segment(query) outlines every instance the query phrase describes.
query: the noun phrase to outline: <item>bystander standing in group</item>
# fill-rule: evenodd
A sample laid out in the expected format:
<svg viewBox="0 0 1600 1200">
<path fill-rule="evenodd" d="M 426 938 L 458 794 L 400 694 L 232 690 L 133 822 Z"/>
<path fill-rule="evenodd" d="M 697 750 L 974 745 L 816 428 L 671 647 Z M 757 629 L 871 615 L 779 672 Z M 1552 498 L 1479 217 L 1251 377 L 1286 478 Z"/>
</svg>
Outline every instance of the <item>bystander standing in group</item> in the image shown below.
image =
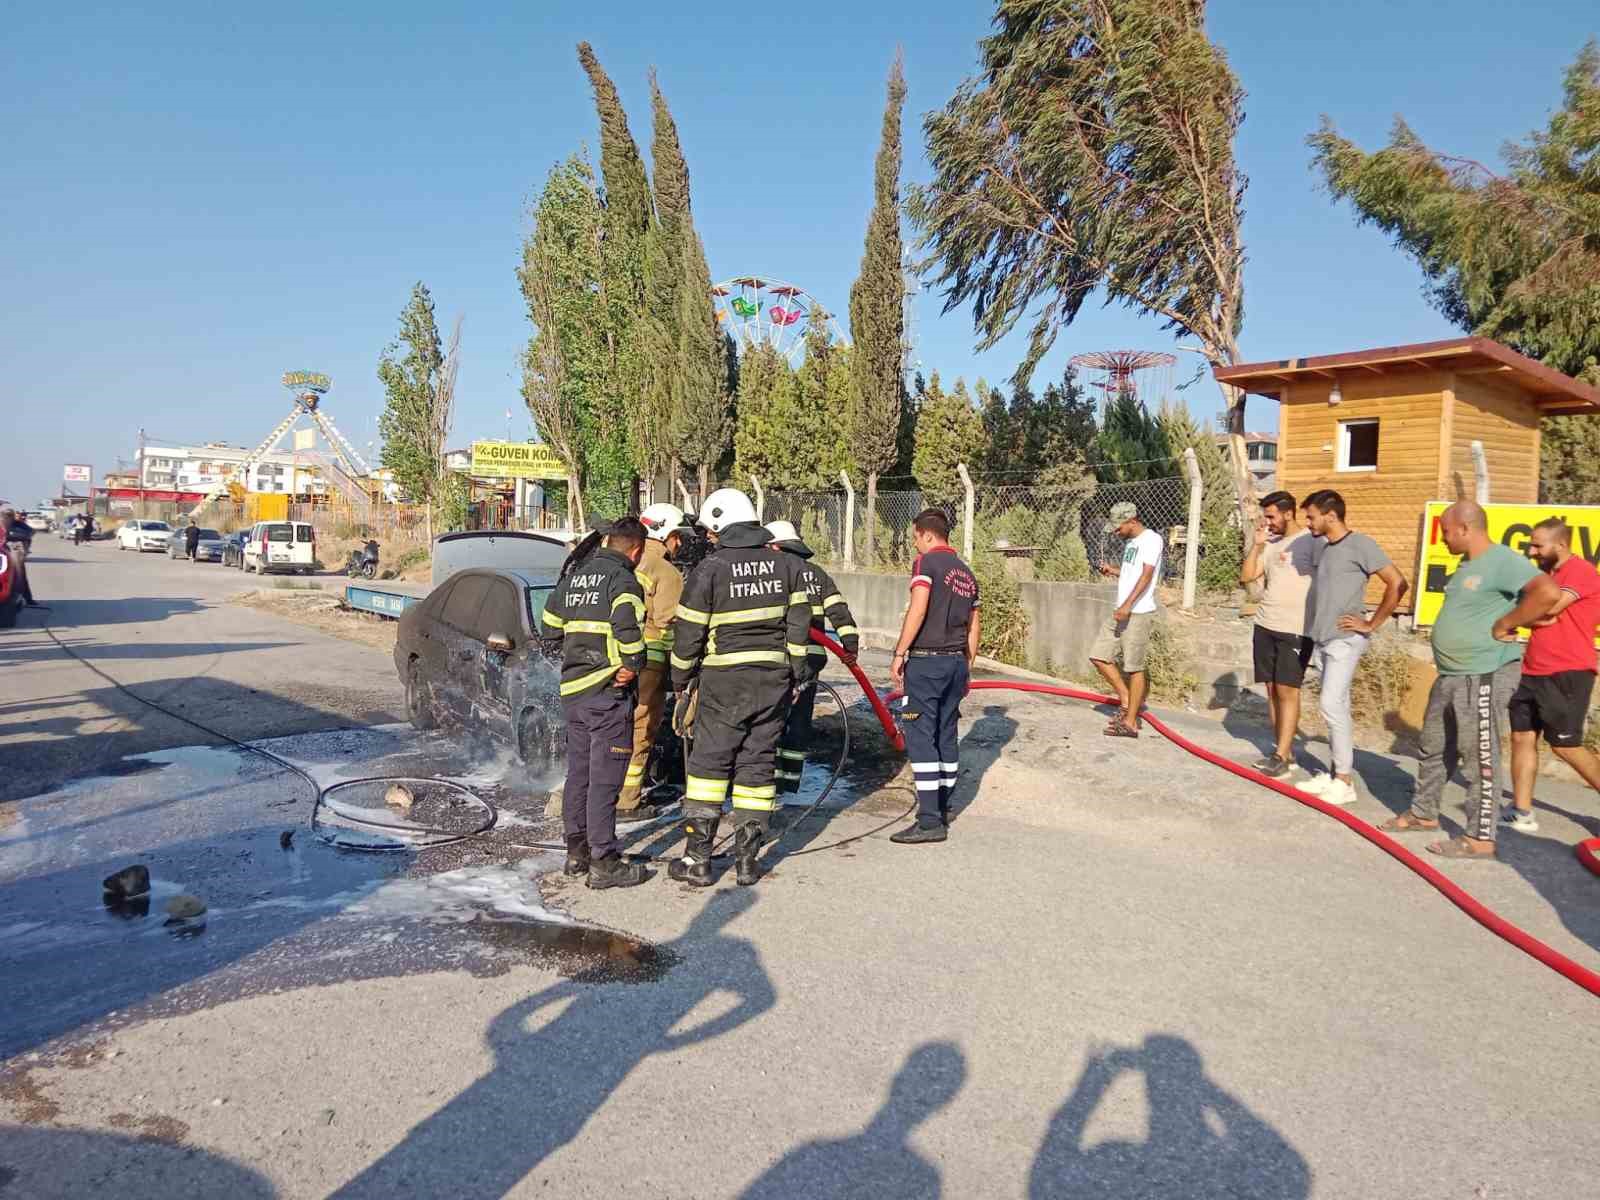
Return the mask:
<svg viewBox="0 0 1600 1200">
<path fill-rule="evenodd" d="M 1502 822 L 1521 832 L 1535 832 L 1538 828 L 1532 805 L 1538 762 L 1537 740 L 1541 731 L 1555 754 L 1593 788 L 1600 792 L 1600 758 L 1584 745 L 1587 716 L 1597 670 L 1596 632 L 1600 621 L 1600 571 L 1571 549 L 1572 529 L 1558 516 L 1538 523 L 1532 531 L 1528 551 L 1531 559 L 1559 589 L 1559 596 L 1547 616 L 1534 621 L 1522 663 L 1520 683 L 1509 702 L 1514 803 L 1503 811 Z"/>
<path fill-rule="evenodd" d="M 1157 607 L 1156 594 L 1165 547 L 1160 534 L 1143 526 L 1133 502 L 1118 502 L 1111 507 L 1109 522 L 1124 544 L 1120 565 L 1102 564 L 1101 572 L 1118 577 L 1116 609 L 1103 625 L 1089 651 L 1090 660 L 1115 691 L 1121 707 L 1104 731 L 1107 736 L 1134 738 L 1139 737 L 1139 715 L 1147 690 L 1146 660 Z"/>
<path fill-rule="evenodd" d="M 1376 541 L 1347 527 L 1345 500 L 1334 490 L 1312 492 L 1302 503 L 1309 531 L 1322 542 L 1317 546 L 1312 590 L 1310 631 L 1321 673 L 1320 710 L 1328 726 L 1331 755 L 1330 771 L 1297 781 L 1296 786 L 1333 804 L 1351 804 L 1358 798 L 1353 784 L 1354 726 L 1350 703 L 1351 682 L 1373 632 L 1383 627 L 1408 588 L 1406 582 Z M 1373 615 L 1366 617 L 1365 592 L 1370 578 L 1376 574 L 1386 589 Z"/>
<path fill-rule="evenodd" d="M 1452 742 L 1476 762 L 1465 808 L 1464 835 L 1429 844 L 1428 851 L 1448 858 L 1492 858 L 1504 779 L 1499 727 L 1520 673 L 1521 648 L 1516 630 L 1547 615 L 1560 595 L 1558 585 L 1523 556 L 1488 538 L 1486 512 L 1473 501 L 1458 501 L 1440 517 L 1440 535 L 1450 552 L 1465 556 L 1446 584 L 1443 605 L 1433 627 L 1431 641 L 1438 674 L 1430 691 L 1420 738 L 1421 751 L 1417 783 L 1410 811 L 1380 825 L 1385 832 L 1408 832 L 1438 829 L 1443 787 L 1453 765 L 1445 760 L 1446 746 Z"/>
<path fill-rule="evenodd" d="M 1263 594 L 1257 609 L 1253 634 L 1254 679 L 1265 687 L 1276 740 L 1274 751 L 1252 764 L 1253 768 L 1271 777 L 1282 777 L 1294 769 L 1293 742 L 1299 722 L 1301 689 L 1313 646 L 1306 629 L 1317 542 L 1308 531 L 1297 527 L 1295 498 L 1285 491 L 1275 491 L 1261 501 L 1262 518 L 1240 573 L 1240 582 L 1247 585 L 1262 581 Z"/>
</svg>

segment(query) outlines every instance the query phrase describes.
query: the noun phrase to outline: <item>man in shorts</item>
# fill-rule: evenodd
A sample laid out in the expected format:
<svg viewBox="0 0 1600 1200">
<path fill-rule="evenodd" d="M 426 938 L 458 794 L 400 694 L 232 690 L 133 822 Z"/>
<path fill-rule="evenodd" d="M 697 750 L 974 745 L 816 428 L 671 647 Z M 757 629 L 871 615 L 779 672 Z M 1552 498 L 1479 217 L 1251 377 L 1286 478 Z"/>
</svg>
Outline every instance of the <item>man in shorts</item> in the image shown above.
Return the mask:
<svg viewBox="0 0 1600 1200">
<path fill-rule="evenodd" d="M 1109 522 L 1124 544 L 1120 566 L 1102 564 L 1101 573 L 1118 577 L 1116 609 L 1100 630 L 1088 656 L 1117 694 L 1121 709 L 1104 731 L 1107 736 L 1134 738 L 1139 737 L 1139 713 L 1147 691 L 1146 661 L 1152 625 L 1156 618 L 1156 588 L 1161 572 L 1164 544 L 1160 534 L 1143 526 L 1133 502 L 1120 502 L 1112 506 Z"/>
<path fill-rule="evenodd" d="M 1520 683 L 1509 700 L 1514 805 L 1506 807 L 1500 820 L 1515 831 L 1531 833 L 1539 828 L 1531 807 L 1538 764 L 1537 740 L 1541 732 L 1555 754 L 1593 788 L 1600 792 L 1600 757 L 1583 745 L 1588 709 L 1597 671 L 1596 631 L 1600 621 L 1600 571 L 1572 551 L 1570 527 L 1558 516 L 1535 525 L 1528 548 L 1529 557 L 1560 588 L 1560 598 L 1547 616 L 1534 622 L 1522 664 Z"/>
<path fill-rule="evenodd" d="M 1298 727 L 1302 685 L 1313 647 L 1306 630 L 1311 585 L 1315 572 L 1316 541 L 1308 531 L 1297 527 L 1295 498 L 1285 491 L 1274 491 L 1261 501 L 1262 519 L 1255 532 L 1254 543 L 1243 564 L 1239 580 L 1246 586 L 1260 581 L 1264 591 L 1257 610 L 1253 635 L 1254 681 L 1265 686 L 1276 741 L 1274 752 L 1251 764 L 1254 769 L 1275 778 L 1290 774 L 1294 765 L 1292 743 Z"/>
</svg>

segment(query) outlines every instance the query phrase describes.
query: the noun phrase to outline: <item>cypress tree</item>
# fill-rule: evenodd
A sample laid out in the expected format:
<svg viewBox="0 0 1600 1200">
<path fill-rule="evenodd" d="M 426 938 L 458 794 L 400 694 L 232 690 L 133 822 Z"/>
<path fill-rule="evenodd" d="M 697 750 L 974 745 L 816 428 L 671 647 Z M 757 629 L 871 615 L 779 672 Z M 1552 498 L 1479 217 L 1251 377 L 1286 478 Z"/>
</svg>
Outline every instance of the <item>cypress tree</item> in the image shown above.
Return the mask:
<svg viewBox="0 0 1600 1200">
<path fill-rule="evenodd" d="M 962 499 L 963 490 L 956 464 L 981 461 L 986 455 L 986 440 L 982 418 L 973 404 L 964 381 L 958 379 L 955 389 L 947 394 L 941 390 L 938 375 L 935 371 L 917 418 L 913 463 L 918 485 L 928 502 L 952 506 Z"/>
<path fill-rule="evenodd" d="M 639 468 L 651 482 L 662 467 L 677 464 L 670 437 L 674 381 L 681 368 L 678 357 L 683 335 L 680 293 L 685 283 L 685 241 L 692 232 L 688 171 L 675 123 L 652 69 L 650 76 L 653 123 L 652 153 L 655 212 L 644 242 L 644 293 L 650 299 L 642 321 L 645 385 L 642 401 L 631 408 L 633 439 Z"/>
<path fill-rule="evenodd" d="M 638 407 L 646 379 L 643 329 L 645 306 L 644 267 L 645 240 L 653 218 L 649 186 L 641 154 L 633 138 L 618 92 L 587 41 L 578 44 L 578 58 L 592 86 L 601 129 L 601 174 L 603 182 L 604 232 L 600 285 L 604 301 L 608 354 L 607 377 L 598 400 L 602 406 L 600 433 L 610 444 L 601 456 L 604 471 L 634 474 L 649 470 L 648 451 L 634 443 L 632 414 Z M 625 478 L 614 481 L 617 487 L 627 488 L 629 481 Z"/>
<path fill-rule="evenodd" d="M 898 54 L 889 72 L 880 143 L 875 166 L 875 198 L 868 224 L 859 273 L 850 293 L 850 320 L 854 349 L 852 360 L 855 388 L 850 423 L 852 448 L 859 468 L 867 477 L 865 559 L 874 560 L 875 514 L 878 476 L 893 466 L 899 456 L 897 440 L 903 403 L 904 293 L 900 215 L 901 119 L 906 90 L 901 59 Z"/>
<path fill-rule="evenodd" d="M 747 351 L 740 365 L 738 401 L 739 419 L 735 433 L 735 472 L 741 479 L 750 473 L 771 481 L 777 486 L 776 475 L 785 456 L 792 451 L 793 441 L 788 422 L 797 403 L 795 397 L 786 393 L 792 390 L 788 363 L 769 344 L 760 343 Z"/>
<path fill-rule="evenodd" d="M 681 461 L 697 469 L 700 498 L 707 493 L 710 474 L 730 447 L 734 428 L 733 400 L 729 390 L 730 358 L 727 340 L 718 326 L 713 305 L 709 271 L 702 243 L 692 230 L 687 230 L 683 244 L 685 276 L 677 298 L 680 325 L 676 371 L 673 378 L 670 438 L 671 450 Z"/>
</svg>

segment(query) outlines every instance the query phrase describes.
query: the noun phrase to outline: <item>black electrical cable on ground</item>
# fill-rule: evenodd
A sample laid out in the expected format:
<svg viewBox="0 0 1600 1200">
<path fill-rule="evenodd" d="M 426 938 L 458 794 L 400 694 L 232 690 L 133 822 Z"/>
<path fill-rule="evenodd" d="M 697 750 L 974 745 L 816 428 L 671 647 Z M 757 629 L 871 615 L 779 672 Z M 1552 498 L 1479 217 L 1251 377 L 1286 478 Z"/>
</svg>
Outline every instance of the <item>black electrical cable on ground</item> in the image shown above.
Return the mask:
<svg viewBox="0 0 1600 1200">
<path fill-rule="evenodd" d="M 259 756 L 302 778 L 312 788 L 314 799 L 310 823 L 315 830 L 317 812 L 322 806 L 326 789 L 306 770 L 290 760 L 261 747 L 234 737 L 139 694 L 76 652 L 58 637 L 50 626 L 44 625 L 43 630 L 61 650 L 126 696 L 173 719 L 245 752 Z M 422 845 L 428 847 L 447 845 L 479 835 L 494 827 L 498 820 L 498 813 L 493 804 L 462 788 L 487 810 L 487 819 L 479 827 L 465 831 L 454 831 L 419 825 L 400 825 L 370 820 L 340 813 L 342 819 L 380 829 L 418 834 L 427 839 Z M 400 782 L 394 777 L 373 776 L 338 781 L 334 786 Z M 384 845 L 363 845 L 356 843 L 336 843 L 348 849 L 383 851 L 409 848 L 403 843 Z"/>
</svg>

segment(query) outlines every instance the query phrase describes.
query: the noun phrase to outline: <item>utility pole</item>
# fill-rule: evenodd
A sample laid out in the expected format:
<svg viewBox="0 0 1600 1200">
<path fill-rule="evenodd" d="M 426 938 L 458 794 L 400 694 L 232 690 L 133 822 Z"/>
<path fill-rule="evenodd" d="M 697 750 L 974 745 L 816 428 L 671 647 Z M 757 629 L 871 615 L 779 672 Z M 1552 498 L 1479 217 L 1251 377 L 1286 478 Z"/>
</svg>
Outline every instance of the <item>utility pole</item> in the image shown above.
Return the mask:
<svg viewBox="0 0 1600 1200">
<path fill-rule="evenodd" d="M 139 508 L 140 516 L 144 516 L 145 506 L 145 454 L 146 436 L 144 427 L 140 427 L 138 431 L 138 449 L 139 497 Z"/>
</svg>

